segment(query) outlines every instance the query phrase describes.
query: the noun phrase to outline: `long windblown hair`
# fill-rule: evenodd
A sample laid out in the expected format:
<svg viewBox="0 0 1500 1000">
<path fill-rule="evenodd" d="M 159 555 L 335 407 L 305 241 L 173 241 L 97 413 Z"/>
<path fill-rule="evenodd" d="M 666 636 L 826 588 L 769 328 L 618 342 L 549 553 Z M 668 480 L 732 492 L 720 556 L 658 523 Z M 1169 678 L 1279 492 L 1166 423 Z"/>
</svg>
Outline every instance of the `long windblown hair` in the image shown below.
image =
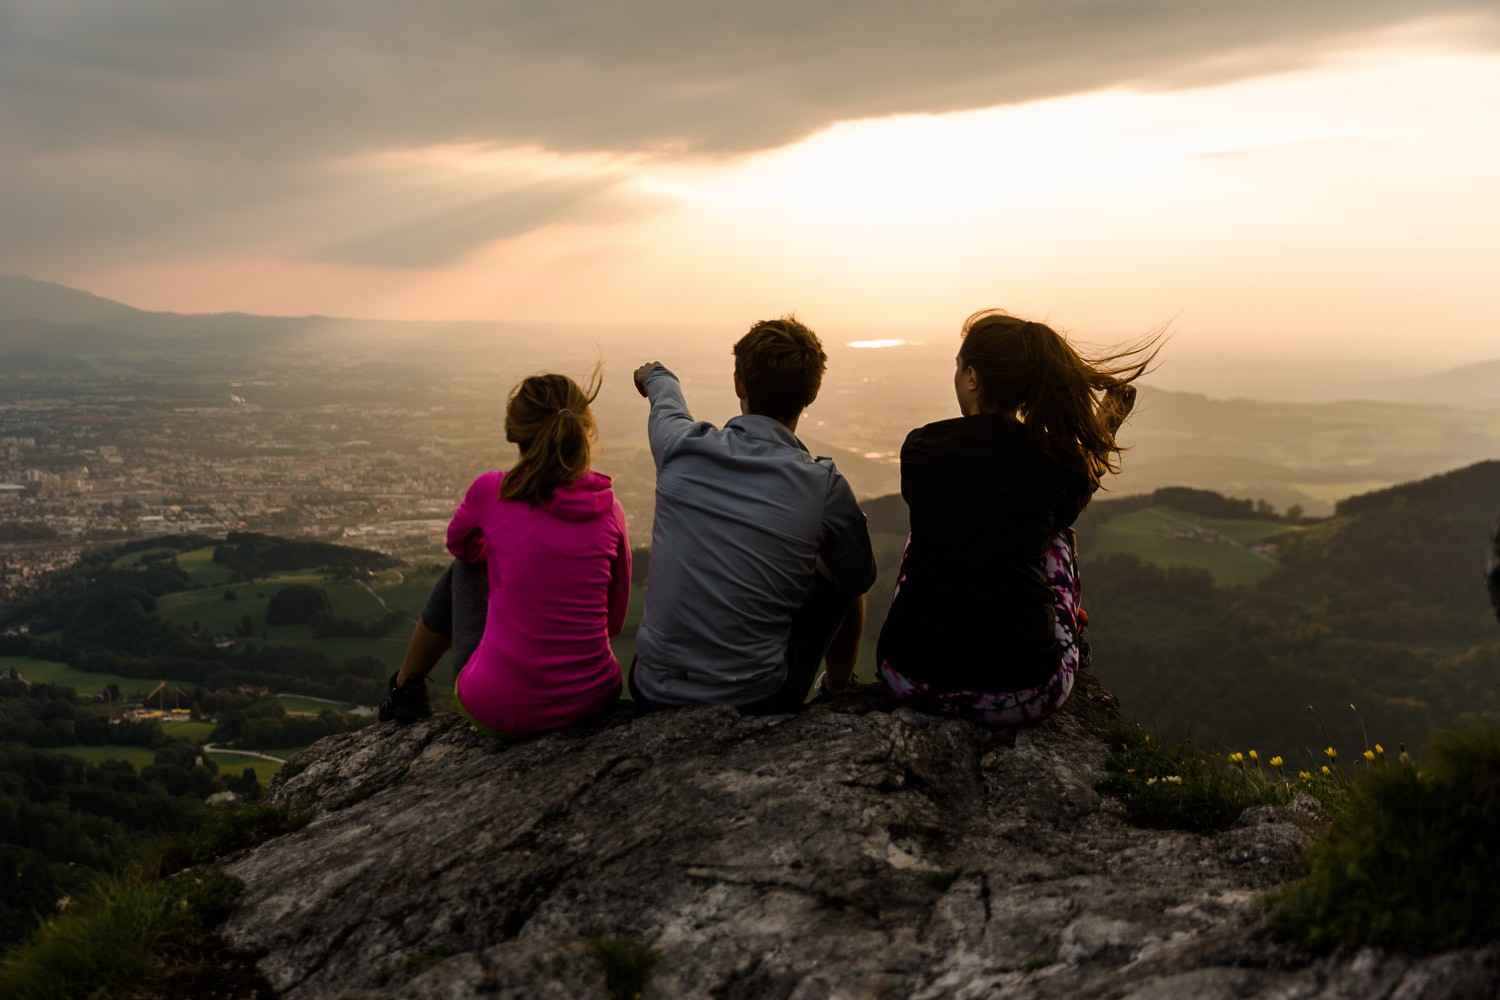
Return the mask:
<svg viewBox="0 0 1500 1000">
<path fill-rule="evenodd" d="M 963 324 L 959 360 L 961 366 L 974 368 L 979 377 L 980 400 L 985 410 L 1014 415 L 1036 446 L 1051 457 L 1083 470 L 1095 488 L 1105 474 L 1120 472 L 1116 427 L 1100 409 L 1100 399 L 1107 390 L 1128 385 L 1153 368 L 1166 328 L 1155 330 L 1140 341 L 1099 357 L 1082 357 L 1063 337 L 1045 324 L 1029 321 L 993 309 L 974 313 Z"/>
<path fill-rule="evenodd" d="M 597 395 L 603 378 L 596 366 L 586 389 L 564 374 L 547 373 L 526 377 L 510 392 L 505 421 L 506 440 L 518 445 L 521 452 L 518 462 L 505 474 L 500 487 L 501 498 L 537 503 L 549 499 L 557 488 L 575 483 L 589 468 L 593 441 L 597 432 L 590 406 Z"/>
</svg>

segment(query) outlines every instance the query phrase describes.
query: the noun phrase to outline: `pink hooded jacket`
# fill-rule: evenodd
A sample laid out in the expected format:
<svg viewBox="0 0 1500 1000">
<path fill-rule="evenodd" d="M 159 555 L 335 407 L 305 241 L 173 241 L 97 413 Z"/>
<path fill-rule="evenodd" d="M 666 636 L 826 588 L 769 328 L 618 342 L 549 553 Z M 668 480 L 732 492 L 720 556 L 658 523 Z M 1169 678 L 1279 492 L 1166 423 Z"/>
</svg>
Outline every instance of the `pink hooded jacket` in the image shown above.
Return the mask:
<svg viewBox="0 0 1500 1000">
<path fill-rule="evenodd" d="M 508 735 L 524 735 L 573 723 L 602 713 L 620 697 L 621 671 L 608 640 L 622 629 L 630 592 L 631 560 L 624 513 L 605 475 L 588 471 L 572 486 L 557 489 L 549 500 L 536 504 L 499 498 L 502 473 L 493 471 L 478 476 L 455 512 L 447 531 L 447 548 L 457 560 L 487 562 L 490 591 L 485 629 L 481 642 L 458 676 L 457 695 L 463 707 L 476 722 Z"/>
</svg>

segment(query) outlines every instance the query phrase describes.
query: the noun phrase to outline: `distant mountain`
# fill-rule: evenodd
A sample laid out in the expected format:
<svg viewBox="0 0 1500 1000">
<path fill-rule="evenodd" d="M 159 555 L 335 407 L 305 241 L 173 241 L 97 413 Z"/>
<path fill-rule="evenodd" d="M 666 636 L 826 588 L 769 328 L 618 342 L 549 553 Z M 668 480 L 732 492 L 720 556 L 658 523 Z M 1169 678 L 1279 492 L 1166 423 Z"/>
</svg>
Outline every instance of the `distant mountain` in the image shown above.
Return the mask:
<svg viewBox="0 0 1500 1000">
<path fill-rule="evenodd" d="M 38 320 L 61 325 L 112 325 L 137 323 L 149 315 L 141 310 L 79 290 L 22 276 L 0 276 L 0 320 Z"/>
<path fill-rule="evenodd" d="M 359 348 L 362 357 L 371 357 L 371 350 L 416 352 L 424 360 L 436 351 L 491 350 L 500 339 L 516 340 L 536 333 L 539 324 L 387 321 L 319 316 L 282 317 L 240 313 L 192 314 L 146 311 L 65 286 L 20 276 L 0 276 L 0 356 L 19 366 L 16 351 L 36 352 L 54 370 L 51 360 L 63 355 L 101 355 L 116 361 L 121 347 L 170 352 L 167 361 L 191 364 L 230 357 L 261 356 L 268 347 L 302 349 L 315 353 L 344 348 Z M 591 328 L 578 327 L 584 343 L 594 344 L 598 338 L 587 336 Z M 573 328 L 555 324 L 546 327 L 552 333 Z"/>
<path fill-rule="evenodd" d="M 198 315 L 145 311 L 69 287 L 20 276 L 0 276 L 0 351 L 14 367 L 24 356 L 43 361 L 39 368 L 57 370 L 56 358 L 83 355 L 116 359 L 120 349 L 168 350 L 176 361 L 185 345 L 204 358 L 229 352 L 263 350 L 267 345 L 298 344 L 312 335 L 370 336 L 389 324 L 311 317 L 267 317 L 236 313 Z"/>
<path fill-rule="evenodd" d="M 1405 402 L 1465 407 L 1483 407 L 1500 406 L 1500 357 L 1420 377 L 1371 383 L 1365 387 L 1371 396 Z"/>
</svg>

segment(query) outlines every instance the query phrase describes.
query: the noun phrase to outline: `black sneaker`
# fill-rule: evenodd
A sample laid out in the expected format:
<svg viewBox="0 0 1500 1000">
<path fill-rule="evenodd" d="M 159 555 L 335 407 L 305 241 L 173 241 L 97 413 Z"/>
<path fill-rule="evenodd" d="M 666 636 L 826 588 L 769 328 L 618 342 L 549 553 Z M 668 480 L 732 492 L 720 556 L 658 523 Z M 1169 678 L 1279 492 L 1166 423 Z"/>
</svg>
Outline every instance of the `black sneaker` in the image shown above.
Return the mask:
<svg viewBox="0 0 1500 1000">
<path fill-rule="evenodd" d="M 396 681 L 397 674 L 393 674 L 389 682 L 389 692 L 387 698 L 379 705 L 378 716 L 380 721 L 395 721 L 399 724 L 405 724 L 433 715 L 429 701 L 425 677 L 413 676 L 398 687 Z"/>
</svg>

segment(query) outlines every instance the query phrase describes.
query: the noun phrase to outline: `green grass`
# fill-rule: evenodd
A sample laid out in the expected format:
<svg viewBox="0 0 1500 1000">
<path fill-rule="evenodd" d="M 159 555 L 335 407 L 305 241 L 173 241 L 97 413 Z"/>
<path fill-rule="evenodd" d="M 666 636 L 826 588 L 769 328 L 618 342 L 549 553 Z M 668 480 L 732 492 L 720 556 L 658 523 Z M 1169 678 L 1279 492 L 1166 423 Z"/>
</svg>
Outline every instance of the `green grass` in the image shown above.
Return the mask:
<svg viewBox="0 0 1500 1000">
<path fill-rule="evenodd" d="M 159 881 L 134 868 L 118 878 L 101 877 L 92 891 L 79 900 L 66 900 L 64 907 L 0 965 L 0 995 L 12 1000 L 45 1000 L 176 995 L 170 984 L 183 979 L 207 947 L 209 935 L 224 920 L 243 885 L 218 869 L 204 868 Z"/>
<path fill-rule="evenodd" d="M 240 775 L 248 768 L 255 772 L 255 780 L 260 781 L 263 790 L 276 772 L 281 771 L 281 764 L 256 757 L 244 757 L 239 754 L 224 753 L 220 750 L 215 750 L 207 757 L 219 766 L 219 775 L 233 774 Z M 279 750 L 269 754 L 274 758 L 286 754 L 291 758 L 291 751 Z"/>
<path fill-rule="evenodd" d="M 322 588 L 329 596 L 333 614 L 337 617 L 351 618 L 362 621 L 372 621 L 384 615 L 386 611 L 372 593 L 358 584 L 347 582 L 331 582 L 323 584 Z"/>
<path fill-rule="evenodd" d="M 201 631 L 211 634 L 233 634 L 243 615 L 250 614 L 259 628 L 264 619 L 268 598 L 255 598 L 255 591 L 245 584 L 235 584 L 164 595 L 158 599 L 157 605 L 160 616 L 190 630 L 196 621 Z M 225 591 L 233 591 L 238 597 L 234 600 L 224 600 Z"/>
<path fill-rule="evenodd" d="M 208 740 L 215 728 L 215 724 L 210 722 L 196 721 L 186 722 L 165 722 L 161 724 L 162 731 L 170 738 L 181 738 L 200 744 Z"/>
<path fill-rule="evenodd" d="M 1383 758 L 1356 778 L 1325 842 L 1311 852 L 1308 876 L 1282 890 L 1269 921 L 1271 928 L 1321 953 L 1337 947 L 1375 947 L 1414 952 L 1430 952 L 1484 944 L 1500 937 L 1500 910 L 1494 906 L 1494 888 L 1500 884 L 1500 726 L 1489 722 L 1439 734 L 1431 744 L 1432 761 L 1426 768 Z"/>
<path fill-rule="evenodd" d="M 265 625 L 266 609 L 271 597 L 282 588 L 294 584 L 304 584 L 321 587 L 330 592 L 330 601 L 336 605 L 335 589 L 353 589 L 374 609 L 374 613 L 356 616 L 363 618 L 377 618 L 381 609 L 362 589 L 348 583 L 336 584 L 328 581 L 319 573 L 308 571 L 288 574 L 249 583 L 225 584 L 164 595 L 157 602 L 160 615 L 189 631 L 196 621 L 200 630 L 209 633 L 232 634 L 244 615 L 249 614 L 256 624 L 257 632 Z M 225 591 L 231 591 L 236 595 L 234 600 L 225 600 Z"/>
<path fill-rule="evenodd" d="M 399 608 L 414 618 L 419 615 L 439 574 L 423 570 L 405 570 L 401 571 L 386 571 L 380 574 L 380 582 L 372 585 L 379 596 L 392 608 Z M 401 583 L 392 582 L 399 577 Z"/>
<path fill-rule="evenodd" d="M 121 692 L 127 694 L 143 694 L 153 689 L 160 679 L 144 679 L 75 670 L 65 664 L 23 657 L 0 657 L 0 670 L 8 670 L 13 665 L 30 683 L 44 683 L 69 687 L 83 694 L 95 694 L 111 682 L 117 684 Z"/>
<path fill-rule="evenodd" d="M 233 573 L 225 564 L 213 562 L 214 547 L 205 547 L 177 555 L 177 563 L 180 568 L 188 573 L 194 583 L 204 586 L 214 586 L 228 583 Z"/>
<path fill-rule="evenodd" d="M 303 626 L 287 626 L 269 629 L 269 638 L 251 640 L 258 645 L 306 647 L 322 653 L 337 665 L 352 657 L 372 657 L 393 668 L 399 665 L 410 637 L 408 633 L 395 632 L 383 638 L 345 637 L 318 639 L 311 637 L 311 629 Z"/>
<path fill-rule="evenodd" d="M 97 746 L 72 746 L 48 748 L 50 752 L 61 753 L 96 765 L 106 761 L 125 761 L 133 765 L 137 771 L 154 763 L 156 751 L 144 747 L 120 745 L 101 745 Z"/>
<path fill-rule="evenodd" d="M 1153 507 L 1114 517 L 1099 528 L 1084 557 L 1095 558 L 1113 554 L 1129 554 L 1158 565 L 1185 565 L 1207 570 L 1219 586 L 1251 586 L 1276 573 L 1277 564 L 1250 551 L 1247 546 L 1292 529 L 1281 523 L 1253 520 L 1207 518 L 1164 507 Z M 1174 531 L 1192 525 L 1219 533 L 1231 542 L 1215 542 L 1169 537 Z"/>
<path fill-rule="evenodd" d="M 207 862 L 300 828 L 310 817 L 265 804 L 254 804 L 205 810 L 200 819 L 159 843 L 152 861 L 134 864 L 119 876 L 100 875 L 88 893 L 59 900 L 57 912 L 0 964 L 0 995 L 10 1000 L 95 1000 L 213 996 L 233 982 L 242 987 L 253 971 L 236 965 L 213 935 L 227 917 L 243 884 Z"/>
<path fill-rule="evenodd" d="M 218 859 L 229 853 L 253 847 L 277 836 L 300 829 L 310 820 L 311 815 L 262 802 L 255 802 L 208 810 L 201 821 L 161 842 L 161 869 L 169 873 Z"/>
<path fill-rule="evenodd" d="M 284 708 L 289 712 L 303 713 L 316 715 L 325 710 L 331 709 L 335 711 L 348 711 L 350 707 L 349 703 L 317 699 L 292 695 L 278 695 L 278 699 Z"/>
<path fill-rule="evenodd" d="M 129 553 L 114 560 L 110 565 L 114 568 L 128 568 L 136 565 L 146 558 L 163 554 L 176 554 L 177 550 L 167 547 L 158 547 Z"/>
<path fill-rule="evenodd" d="M 1209 755 L 1189 740 L 1163 741 L 1136 723 L 1122 723 L 1113 728 L 1109 737 L 1111 752 L 1106 761 L 1106 776 L 1098 785 L 1098 790 L 1121 800 L 1132 823 L 1143 827 L 1208 833 L 1228 828 L 1247 807 L 1288 802 L 1292 797 L 1291 785 L 1277 776 L 1230 765 L 1224 758 Z"/>
</svg>

